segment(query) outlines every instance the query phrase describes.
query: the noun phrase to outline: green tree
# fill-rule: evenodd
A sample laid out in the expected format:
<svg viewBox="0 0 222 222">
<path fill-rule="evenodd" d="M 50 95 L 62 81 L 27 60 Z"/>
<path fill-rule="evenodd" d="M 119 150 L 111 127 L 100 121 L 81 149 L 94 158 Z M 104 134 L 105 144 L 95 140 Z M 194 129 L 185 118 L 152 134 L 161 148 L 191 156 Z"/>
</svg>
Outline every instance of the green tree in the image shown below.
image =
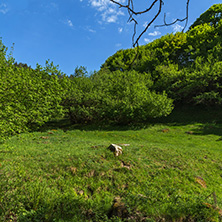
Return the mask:
<svg viewBox="0 0 222 222">
<path fill-rule="evenodd" d="M 211 26 L 216 27 L 221 19 L 222 19 L 222 4 L 216 4 L 212 6 L 206 11 L 202 14 L 200 16 L 193 24 L 194 25 L 191 25 L 189 29 L 191 29 L 197 26 L 205 24 L 209 24 Z"/>
<path fill-rule="evenodd" d="M 12 135 L 16 133 L 20 133 L 31 129 L 40 126 L 51 119 L 62 114 L 64 108 L 60 105 L 62 90 L 57 76 L 51 74 L 46 62 L 46 67 L 42 67 L 38 64 L 36 69 L 30 69 L 25 66 L 23 67 L 14 65 L 14 59 L 11 57 L 6 60 L 6 49 L 1 42 L 0 63 L 0 127 L 0 137 Z M 54 72 L 55 68 L 50 70 Z"/>
<path fill-rule="evenodd" d="M 88 75 L 87 68 L 83 66 L 77 67 L 79 66 L 77 66 L 74 71 L 74 74 L 70 76 L 71 78 L 74 77 L 84 77 Z"/>
</svg>

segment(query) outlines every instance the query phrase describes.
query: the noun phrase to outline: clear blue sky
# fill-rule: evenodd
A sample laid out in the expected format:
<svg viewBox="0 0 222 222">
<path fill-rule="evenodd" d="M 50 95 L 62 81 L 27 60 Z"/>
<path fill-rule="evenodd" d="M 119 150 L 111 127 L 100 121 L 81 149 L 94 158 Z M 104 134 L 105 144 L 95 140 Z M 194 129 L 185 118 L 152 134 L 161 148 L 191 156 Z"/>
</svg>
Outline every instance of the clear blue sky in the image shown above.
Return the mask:
<svg viewBox="0 0 222 222">
<path fill-rule="evenodd" d="M 59 66 L 62 71 L 68 75 L 72 73 L 76 66 L 86 66 L 88 71 L 99 70 L 100 66 L 104 63 L 106 59 L 118 50 L 132 47 L 132 43 L 131 39 L 133 31 L 133 26 L 127 23 L 128 16 L 126 11 L 117 7 L 108 0 L 0 0 L 0 37 L 2 37 L 3 44 L 9 48 L 15 43 L 13 55 L 17 62 L 27 63 L 35 69 L 36 63 L 44 66 L 46 60 L 49 59 Z M 165 0 L 163 11 L 159 18 L 155 23 L 157 25 L 163 23 L 163 12 L 167 13 L 167 21 L 171 22 L 176 18 L 184 18 L 185 12 L 186 0 Z M 189 21 L 189 26 L 205 11 L 214 4 L 221 3 L 219 0 L 190 0 Z M 140 41 L 140 45 L 145 44 L 168 33 L 180 31 L 183 24 L 180 23 L 171 27 L 155 28 L 152 26 Z M 154 8 L 154 10 L 145 16 L 138 18 L 140 22 L 140 29 L 154 14 L 157 8 Z M 135 8 L 139 10 L 152 1 L 144 0 L 135 0 Z M 124 2 L 124 0 L 119 1 Z"/>
</svg>

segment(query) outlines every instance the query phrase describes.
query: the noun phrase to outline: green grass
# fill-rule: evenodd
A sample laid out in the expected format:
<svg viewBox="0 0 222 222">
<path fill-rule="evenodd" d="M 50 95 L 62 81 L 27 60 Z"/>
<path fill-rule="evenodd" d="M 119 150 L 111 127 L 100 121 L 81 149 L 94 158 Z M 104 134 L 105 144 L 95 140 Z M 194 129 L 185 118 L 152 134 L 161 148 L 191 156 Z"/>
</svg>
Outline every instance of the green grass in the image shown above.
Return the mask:
<svg viewBox="0 0 222 222">
<path fill-rule="evenodd" d="M 208 110 L 181 108 L 165 119 L 160 119 L 148 125 L 128 126 L 121 127 L 109 126 L 71 126 L 68 122 L 63 120 L 53 122 L 43 127 L 41 132 L 33 132 L 17 135 L 0 144 L 0 221 L 19 221 L 23 222 L 38 221 L 153 221 L 221 221 L 219 209 L 222 209 L 222 157 L 221 153 L 222 145 L 222 113 L 217 109 Z M 107 148 L 111 143 L 120 144 L 131 144 L 123 148 L 123 155 L 116 157 Z M 115 204 L 114 199 L 120 197 Z"/>
</svg>

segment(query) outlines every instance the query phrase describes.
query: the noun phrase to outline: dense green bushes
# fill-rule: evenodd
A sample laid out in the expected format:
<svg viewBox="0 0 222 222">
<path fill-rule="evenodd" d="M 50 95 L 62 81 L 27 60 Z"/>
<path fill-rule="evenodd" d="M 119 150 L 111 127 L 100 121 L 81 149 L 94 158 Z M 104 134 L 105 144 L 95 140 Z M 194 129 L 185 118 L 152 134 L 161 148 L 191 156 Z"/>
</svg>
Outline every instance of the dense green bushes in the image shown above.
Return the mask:
<svg viewBox="0 0 222 222">
<path fill-rule="evenodd" d="M 41 125 L 52 118 L 62 113 L 62 107 L 60 104 L 61 99 L 60 94 L 61 88 L 57 76 L 48 75 L 48 67 L 44 68 L 38 65 L 36 69 L 18 67 L 13 64 L 13 58 L 6 59 L 6 48 L 0 43 L 2 46 L 0 62 L 0 111 L 0 136 L 8 136 L 13 134 L 22 132 Z"/>
<path fill-rule="evenodd" d="M 70 78 L 66 76 L 64 76 L 61 80 L 64 86 L 65 94 L 62 101 L 62 105 L 63 105 L 66 112 L 72 123 L 86 123 L 99 119 L 99 110 L 100 102 L 99 95 L 96 91 L 95 87 L 91 79 L 84 76 L 80 77 L 73 77 L 73 76 Z"/>
<path fill-rule="evenodd" d="M 205 62 L 200 58 L 195 60 L 194 65 L 195 69 L 184 68 L 179 70 L 177 65 L 161 66 L 156 67 L 156 72 L 158 73 L 159 77 L 154 87 L 157 91 L 161 91 L 166 90 L 171 98 L 178 102 L 195 104 L 212 105 L 222 105 L 222 62 Z"/>
<path fill-rule="evenodd" d="M 66 108 L 71 121 L 74 123 L 83 123 L 95 121 L 112 121 L 123 124 L 141 121 L 146 121 L 150 118 L 168 115 L 172 110 L 172 100 L 168 98 L 165 93 L 159 94 L 149 90 L 152 85 L 152 82 L 149 75 L 141 75 L 135 71 L 127 72 L 119 72 L 121 71 L 111 72 L 107 71 L 105 72 L 99 72 L 93 75 L 89 78 L 85 77 L 80 77 L 69 78 L 70 81 L 67 93 L 63 101 L 63 103 Z"/>
<path fill-rule="evenodd" d="M 152 82 L 149 75 L 145 73 L 142 75 L 135 71 L 131 71 L 127 72 L 116 71 L 111 73 L 107 72 L 97 74 L 102 76 L 99 83 L 100 89 L 104 94 L 106 111 L 106 118 L 113 120 L 120 123 L 124 123 L 146 121 L 151 118 L 168 115 L 172 110 L 172 100 L 168 98 L 165 94 L 158 94 L 150 90 L 153 83 Z"/>
<path fill-rule="evenodd" d="M 121 50 L 106 60 L 100 71 L 89 76 L 85 67 L 76 68 L 74 75 L 68 76 L 63 74 L 51 63 L 47 62 L 44 68 L 38 65 L 36 69 L 32 69 L 26 65 L 14 63 L 13 57 L 6 58 L 6 47 L 0 43 L 0 128 L 1 135 L 9 135 L 25 131 L 42 124 L 56 116 L 66 112 L 72 123 L 85 123 L 101 121 L 112 122 L 123 124 L 148 121 L 149 119 L 168 115 L 173 110 L 173 104 L 185 104 L 222 105 L 222 21 L 221 17 L 222 9 L 222 3 L 213 6 L 199 17 L 186 33 L 168 34 L 138 49 Z M 137 52 L 137 59 L 132 63 Z"/>
<path fill-rule="evenodd" d="M 6 58 L 6 50 L 2 43 L 0 66 L 0 75 L 1 80 L 0 85 L 0 127 L 1 137 L 23 132 L 40 126 L 51 119 L 64 113 L 68 115 L 72 123 L 86 123 L 98 121 L 114 122 L 120 124 L 126 124 L 135 122 L 146 121 L 150 118 L 168 115 L 173 110 L 172 100 L 168 98 L 165 93 L 155 93 L 151 88 L 153 84 L 150 75 L 145 73 L 142 75 L 135 71 L 123 72 L 118 71 L 114 72 L 106 71 L 102 71 L 93 74 L 89 77 L 86 76 L 87 72 L 83 66 L 75 70 L 76 74 L 68 77 L 60 72 L 53 64 L 47 61 L 45 68 L 38 65 L 35 70 L 27 66 L 15 65 L 13 57 Z"/>
<path fill-rule="evenodd" d="M 69 116 L 73 123 L 79 123 L 95 121 L 111 121 L 124 124 L 134 122 L 148 121 L 148 119 L 168 115 L 172 110 L 172 101 L 174 100 L 176 104 L 186 104 L 221 105 L 222 101 L 222 92 L 221 88 L 222 80 L 222 43 L 221 38 L 222 22 L 221 18 L 222 4 L 218 4 L 213 6 L 196 21 L 186 33 L 168 34 L 144 46 L 139 47 L 139 51 L 135 49 L 120 50 L 115 54 L 107 59 L 98 73 L 94 73 L 90 78 L 84 76 L 85 70 L 81 70 L 77 72 L 78 75 L 69 79 L 70 83 L 69 89 L 63 100 Z M 136 53 L 138 53 L 136 60 L 132 63 L 135 57 Z"/>
</svg>

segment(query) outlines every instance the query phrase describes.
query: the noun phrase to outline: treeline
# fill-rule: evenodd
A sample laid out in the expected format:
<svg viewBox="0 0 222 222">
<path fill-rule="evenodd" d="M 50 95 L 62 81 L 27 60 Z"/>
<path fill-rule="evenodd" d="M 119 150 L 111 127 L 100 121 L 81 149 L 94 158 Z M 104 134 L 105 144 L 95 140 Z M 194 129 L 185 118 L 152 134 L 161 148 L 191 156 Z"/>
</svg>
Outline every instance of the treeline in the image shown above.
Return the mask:
<svg viewBox="0 0 222 222">
<path fill-rule="evenodd" d="M 36 128 L 53 118 L 65 116 L 69 117 L 72 123 L 86 123 L 104 121 L 108 123 L 128 124 L 138 122 L 145 122 L 153 118 L 161 117 L 170 114 L 174 106 L 180 104 L 187 104 L 222 105 L 222 94 L 221 90 L 222 84 L 222 4 L 211 6 L 190 28 L 186 33 L 169 34 L 137 49 L 122 50 L 107 59 L 99 71 L 89 75 L 84 67 L 77 67 L 73 75 L 68 76 L 59 71 L 58 67 L 47 61 L 45 67 L 38 66 L 34 69 L 23 64 L 17 64 L 11 56 L 7 57 L 7 49 L 0 41 L 0 138 Z M 132 63 L 137 52 L 137 59 Z"/>
<path fill-rule="evenodd" d="M 45 68 L 39 65 L 34 69 L 22 64 L 16 64 L 12 57 L 6 59 L 6 49 L 1 42 L 0 77 L 0 137 L 5 137 L 37 128 L 53 118 L 66 116 L 69 117 L 72 123 L 88 123 L 102 121 L 111 122 L 121 124 L 126 124 L 135 122 L 146 121 L 151 118 L 169 115 L 173 108 L 173 100 L 167 97 L 166 93 L 157 93 L 149 89 L 152 84 L 148 74 L 141 75 L 135 71 L 124 72 L 117 71 L 115 72 L 105 71 L 98 72 L 88 76 L 84 67 L 76 68 L 74 75 L 68 76 L 60 72 L 57 67 L 47 60 Z"/>
</svg>

